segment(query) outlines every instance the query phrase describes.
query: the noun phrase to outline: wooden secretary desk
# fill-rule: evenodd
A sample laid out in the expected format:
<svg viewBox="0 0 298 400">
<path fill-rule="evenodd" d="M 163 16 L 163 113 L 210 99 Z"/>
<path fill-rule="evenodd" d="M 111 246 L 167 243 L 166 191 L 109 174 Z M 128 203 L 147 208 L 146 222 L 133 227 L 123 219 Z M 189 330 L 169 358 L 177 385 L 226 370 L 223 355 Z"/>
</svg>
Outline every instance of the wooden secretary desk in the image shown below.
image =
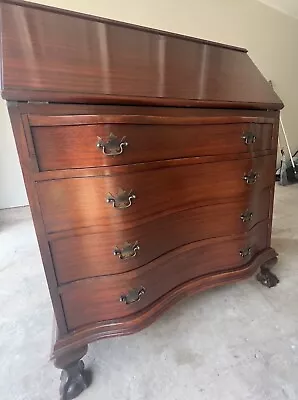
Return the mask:
<svg viewBox="0 0 298 400">
<path fill-rule="evenodd" d="M 2 95 L 7 102 L 58 328 L 53 354 L 56 366 L 61 369 L 61 400 L 69 400 L 79 395 L 87 385 L 82 357 L 86 354 L 88 343 L 102 338 L 133 333 L 149 325 L 165 310 L 185 295 L 248 277 L 258 270 L 257 278 L 268 287 L 278 284 L 278 280 L 267 265 L 277 258 L 271 246 L 271 230 L 279 113 L 282 103 L 243 49 L 20 1 L 2 0 L 0 4 L 1 18 Z"/>
</svg>

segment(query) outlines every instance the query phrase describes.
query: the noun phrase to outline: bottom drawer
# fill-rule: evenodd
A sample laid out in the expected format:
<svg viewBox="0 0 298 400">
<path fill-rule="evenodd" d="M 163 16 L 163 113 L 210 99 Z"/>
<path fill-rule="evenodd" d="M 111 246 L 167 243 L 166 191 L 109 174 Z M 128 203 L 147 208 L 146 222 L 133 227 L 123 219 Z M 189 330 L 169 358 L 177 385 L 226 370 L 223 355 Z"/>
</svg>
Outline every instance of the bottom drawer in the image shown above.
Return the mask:
<svg viewBox="0 0 298 400">
<path fill-rule="evenodd" d="M 61 296 L 69 330 L 94 322 L 121 318 L 137 312 L 149 305 L 165 294 L 181 284 L 197 277 L 243 266 L 247 263 L 258 253 L 267 247 L 268 220 L 260 223 L 247 233 L 241 235 L 210 239 L 186 245 L 163 256 L 138 269 L 120 274 L 87 279 L 71 283 L 60 287 Z"/>
</svg>

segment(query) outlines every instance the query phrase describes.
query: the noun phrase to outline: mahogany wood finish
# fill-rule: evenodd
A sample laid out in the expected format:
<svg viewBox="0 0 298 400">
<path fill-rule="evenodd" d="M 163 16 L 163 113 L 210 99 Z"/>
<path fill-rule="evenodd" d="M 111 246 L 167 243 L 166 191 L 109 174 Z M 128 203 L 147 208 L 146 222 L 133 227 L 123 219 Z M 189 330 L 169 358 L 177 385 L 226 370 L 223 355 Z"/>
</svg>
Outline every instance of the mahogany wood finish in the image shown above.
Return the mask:
<svg viewBox="0 0 298 400">
<path fill-rule="evenodd" d="M 136 269 L 123 274 L 116 274 L 112 276 L 106 276 L 74 282 L 61 287 L 60 291 L 69 329 L 73 329 L 93 322 L 119 319 L 134 313 L 151 304 L 165 293 L 169 292 L 177 286 L 198 276 L 219 272 L 225 269 L 228 264 L 230 269 L 245 265 L 257 254 L 266 248 L 266 242 L 267 220 L 257 225 L 253 230 L 245 234 L 199 241 L 180 247 L 148 264 L 140 270 Z M 120 301 L 121 296 L 126 294 L 132 289 L 140 290 L 143 287 L 145 291 L 139 301 L 135 301 L 130 304 L 126 304 Z M 239 252 L 251 249 L 248 255 L 244 257 Z M 74 302 L 77 306 L 73 307 Z"/>
<path fill-rule="evenodd" d="M 57 331 L 52 356 L 57 367 L 62 369 L 60 392 L 61 400 L 73 399 L 86 389 L 90 381 L 81 359 L 87 352 L 88 343 L 102 338 L 133 333 L 149 325 L 165 310 L 183 297 L 199 291 L 248 277 L 259 269 L 258 280 L 269 288 L 279 282 L 268 267 L 277 255 L 271 247 L 271 232 L 279 110 L 284 106 L 243 49 L 44 6 L 19 0 L 0 0 L 1 22 L 1 80 L 2 98 L 9 100 L 8 107 L 56 319 Z"/>
<path fill-rule="evenodd" d="M 237 102 L 244 108 L 263 108 L 265 103 L 267 108 L 280 109 L 280 101 L 243 49 L 233 49 L 196 40 L 153 30 L 145 30 L 135 26 L 98 18 L 54 11 L 50 8 L 31 6 L 27 4 L 15 5 L 15 1 L 2 0 L 3 84 L 4 96 L 10 100 L 29 100 L 90 103 L 99 102 L 120 102 L 144 104 L 175 105 L 175 101 L 180 105 L 206 106 L 211 107 L 215 105 L 233 107 L 233 102 Z M 37 45 L 41 39 L 42 46 Z M 221 75 L 225 79 L 217 79 Z"/>
<path fill-rule="evenodd" d="M 272 127 L 273 119 L 266 119 L 269 123 L 257 124 L 258 118 L 241 117 L 237 118 L 225 118 L 226 124 L 219 123 L 224 119 L 214 117 L 207 119 L 199 118 L 181 118 L 181 125 L 176 117 L 167 117 L 162 122 L 162 117 L 137 117 L 126 118 L 127 124 L 118 117 L 113 116 L 109 118 L 103 117 L 102 121 L 110 121 L 95 124 L 81 125 L 86 118 L 67 118 L 59 118 L 63 125 L 32 127 L 33 142 L 40 171 L 127 164 L 185 157 L 190 157 L 222 154 L 256 152 L 262 150 L 272 150 Z M 103 143 L 108 143 L 111 134 L 117 137 L 119 142 L 124 141 L 126 147 L 117 146 L 116 150 L 119 154 L 113 157 L 106 154 L 105 150 L 96 146 L 100 137 Z M 49 118 L 48 123 L 58 123 L 58 117 Z M 251 123 L 240 123 L 248 119 Z M 164 121 L 164 125 L 159 124 Z"/>
<path fill-rule="evenodd" d="M 93 341 L 109 337 L 132 334 L 148 326 L 158 318 L 161 314 L 178 301 L 184 298 L 205 290 L 215 287 L 239 281 L 249 277 L 261 266 L 265 268 L 271 267 L 277 260 L 277 253 L 271 248 L 267 248 L 252 260 L 243 267 L 232 270 L 228 269 L 224 272 L 198 277 L 178 286 L 148 307 L 137 313 L 121 319 L 121 322 L 116 322 L 112 320 L 99 322 L 77 329 L 70 335 L 66 335 L 57 340 L 53 354 L 53 359 L 64 355 L 64 354 Z"/>
<path fill-rule="evenodd" d="M 146 170 L 138 173 L 138 165 L 123 167 L 123 173 L 118 172 L 117 167 L 113 167 L 113 173 L 105 177 L 106 170 L 103 169 L 102 175 L 86 178 L 70 178 L 40 181 L 36 185 L 40 203 L 43 211 L 43 218 L 46 229 L 49 233 L 97 225 L 113 226 L 117 230 L 125 225 L 132 226 L 137 224 L 141 221 L 149 221 L 157 215 L 169 215 L 184 209 L 231 201 L 231 199 L 249 195 L 254 190 L 259 190 L 274 184 L 274 177 L 271 172 L 275 165 L 275 156 L 269 156 L 232 161 L 212 163 L 195 164 L 196 159 L 191 159 L 194 164 L 179 166 L 179 159 L 169 163 L 169 168 L 151 169 L 149 163 Z M 116 195 L 121 188 L 127 191 L 132 190 L 136 196 L 130 207 L 123 209 L 117 209 L 107 202 L 107 197 L 109 193 Z M 255 184 L 247 184 L 243 178 L 252 171 L 259 175 Z"/>
<path fill-rule="evenodd" d="M 103 225 L 72 231 L 70 236 L 64 233 L 53 235 L 50 244 L 58 282 L 65 283 L 76 280 L 91 277 L 125 272 L 139 267 L 170 251 L 193 242 L 212 238 L 244 233 L 248 231 L 258 222 L 267 220 L 269 213 L 268 204 L 271 192 L 267 189 L 254 194 L 251 200 L 246 199 L 236 202 L 193 208 L 176 212 L 169 217 L 168 215 L 159 217 L 154 214 L 154 220 L 126 229 L 110 229 Z M 120 246 L 127 241 L 131 243 L 138 241 L 140 249 L 137 256 L 123 261 L 113 254 L 116 245 Z M 191 231 L 188 226 L 192 226 Z"/>
</svg>

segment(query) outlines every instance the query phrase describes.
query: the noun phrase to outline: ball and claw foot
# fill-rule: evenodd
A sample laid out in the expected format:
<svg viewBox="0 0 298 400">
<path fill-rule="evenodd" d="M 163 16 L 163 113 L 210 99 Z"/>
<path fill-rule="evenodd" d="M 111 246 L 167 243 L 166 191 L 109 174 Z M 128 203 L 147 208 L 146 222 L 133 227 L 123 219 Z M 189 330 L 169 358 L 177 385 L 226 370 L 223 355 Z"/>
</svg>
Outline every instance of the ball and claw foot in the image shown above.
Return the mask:
<svg viewBox="0 0 298 400">
<path fill-rule="evenodd" d="M 263 285 L 269 288 L 275 287 L 279 282 L 279 280 L 276 275 L 271 272 L 269 268 L 265 267 L 261 267 L 261 269 L 259 273 L 257 275 L 257 280 Z"/>
<path fill-rule="evenodd" d="M 89 383 L 86 375 L 86 371 L 84 369 L 84 364 L 82 360 L 80 360 L 70 364 L 66 368 L 62 370 L 60 380 L 61 380 L 60 387 L 60 400 L 71 400 L 77 397 L 87 388 Z"/>
</svg>

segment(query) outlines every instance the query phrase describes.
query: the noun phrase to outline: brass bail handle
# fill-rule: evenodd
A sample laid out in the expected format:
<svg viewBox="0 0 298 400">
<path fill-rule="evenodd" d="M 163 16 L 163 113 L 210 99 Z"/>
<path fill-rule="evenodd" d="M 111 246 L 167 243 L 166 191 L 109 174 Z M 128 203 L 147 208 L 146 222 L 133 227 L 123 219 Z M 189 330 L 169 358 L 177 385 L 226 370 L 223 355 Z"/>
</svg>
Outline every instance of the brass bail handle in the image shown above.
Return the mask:
<svg viewBox="0 0 298 400">
<path fill-rule="evenodd" d="M 247 210 L 243 213 L 242 213 L 240 217 L 243 222 L 249 222 L 251 221 L 253 216 L 253 212 L 252 212 L 248 210 Z"/>
<path fill-rule="evenodd" d="M 248 172 L 250 173 L 245 174 L 243 178 L 246 183 L 250 185 L 254 184 L 256 183 L 259 176 L 259 174 L 253 171 Z"/>
<path fill-rule="evenodd" d="M 126 191 L 128 190 L 119 189 L 116 195 L 109 193 L 108 194 L 106 198 L 107 203 L 111 203 L 112 204 L 114 208 L 120 209 L 124 209 L 129 208 L 132 204 L 132 200 L 136 199 L 136 196 L 133 190 Z"/>
<path fill-rule="evenodd" d="M 242 140 L 243 139 L 245 144 L 247 145 L 254 144 L 256 142 L 257 138 L 252 132 L 248 132 L 246 133 L 242 136 Z"/>
<path fill-rule="evenodd" d="M 121 295 L 120 298 L 120 302 L 122 302 L 126 304 L 127 305 L 140 301 L 142 296 L 144 295 L 146 291 L 144 287 L 142 287 L 138 289 L 133 289 L 130 291 L 129 291 L 127 295 Z"/>
<path fill-rule="evenodd" d="M 247 258 L 247 257 L 251 256 L 252 252 L 252 248 L 251 247 L 247 247 L 247 248 L 240 250 L 240 252 L 239 253 L 242 258 Z"/>
<path fill-rule="evenodd" d="M 135 257 L 137 256 L 140 249 L 140 247 L 138 241 L 137 241 L 134 243 L 125 242 L 123 246 L 121 247 L 115 247 L 113 254 L 119 257 L 119 259 L 124 260 L 130 259 Z"/>
<path fill-rule="evenodd" d="M 103 154 L 107 156 L 117 156 L 122 154 L 124 149 L 124 148 L 128 146 L 128 142 L 125 140 L 126 138 L 125 136 L 120 139 L 112 133 L 111 132 L 107 140 L 102 139 L 101 137 L 97 137 L 98 140 L 96 145 L 98 149 L 102 149 Z"/>
</svg>

